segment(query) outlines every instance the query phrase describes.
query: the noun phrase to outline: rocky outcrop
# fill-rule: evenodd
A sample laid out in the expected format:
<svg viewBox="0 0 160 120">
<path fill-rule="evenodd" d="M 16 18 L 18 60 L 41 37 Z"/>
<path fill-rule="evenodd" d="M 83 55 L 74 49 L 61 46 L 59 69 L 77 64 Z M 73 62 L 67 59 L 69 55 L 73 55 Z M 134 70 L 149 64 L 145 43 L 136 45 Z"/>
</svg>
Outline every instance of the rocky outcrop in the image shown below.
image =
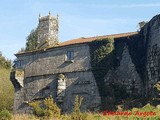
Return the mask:
<svg viewBox="0 0 160 120">
<path fill-rule="evenodd" d="M 153 18 L 148 24 L 147 23 L 140 33 L 143 35 L 145 43 L 146 53 L 146 62 L 145 60 L 146 66 L 146 77 L 145 81 L 146 95 L 149 97 L 154 97 L 154 92 L 153 87 L 159 80 L 160 82 L 160 15 L 158 15 L 154 17 Z"/>
<path fill-rule="evenodd" d="M 115 39 L 116 58 L 117 60 L 118 66 L 108 71 L 104 79 L 105 83 L 105 89 L 107 89 L 108 93 L 106 97 L 106 101 L 108 104 L 113 109 L 114 104 L 123 104 L 128 103 L 124 101 L 128 99 L 130 100 L 128 107 L 132 104 L 132 101 L 137 101 L 139 104 L 141 100 L 142 104 L 151 100 L 150 98 L 156 97 L 156 94 L 154 90 L 154 86 L 159 80 L 160 82 L 160 15 L 157 15 L 149 22 L 142 28 L 138 35 L 136 35 L 126 38 Z M 137 103 L 135 102 L 131 107 L 135 106 Z M 146 100 L 145 102 L 143 101 Z"/>
</svg>

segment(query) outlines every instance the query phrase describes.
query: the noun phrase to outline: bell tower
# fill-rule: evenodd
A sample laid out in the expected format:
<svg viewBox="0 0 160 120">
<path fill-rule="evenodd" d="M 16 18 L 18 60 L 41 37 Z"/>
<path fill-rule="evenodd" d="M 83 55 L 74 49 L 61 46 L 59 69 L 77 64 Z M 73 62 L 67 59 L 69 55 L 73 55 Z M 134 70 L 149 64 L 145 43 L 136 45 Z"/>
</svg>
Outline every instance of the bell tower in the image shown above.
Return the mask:
<svg viewBox="0 0 160 120">
<path fill-rule="evenodd" d="M 38 32 L 38 47 L 36 48 L 41 49 L 43 49 L 56 46 L 57 44 L 58 46 L 58 32 L 59 28 L 58 21 L 58 16 L 59 18 L 58 13 L 56 17 L 51 16 L 51 15 L 50 11 L 48 16 L 43 16 L 43 18 L 40 14 L 39 17 Z"/>
</svg>

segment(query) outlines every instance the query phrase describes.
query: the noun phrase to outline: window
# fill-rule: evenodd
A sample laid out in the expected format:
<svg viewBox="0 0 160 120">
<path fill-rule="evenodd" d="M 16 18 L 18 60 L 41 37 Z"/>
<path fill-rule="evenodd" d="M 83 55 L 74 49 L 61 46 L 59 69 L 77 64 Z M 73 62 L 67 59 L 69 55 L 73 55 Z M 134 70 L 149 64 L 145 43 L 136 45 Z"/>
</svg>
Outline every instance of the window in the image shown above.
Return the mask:
<svg viewBox="0 0 160 120">
<path fill-rule="evenodd" d="M 66 54 L 67 58 L 66 60 L 69 61 L 73 61 L 74 59 L 74 52 L 72 51 L 67 51 L 67 56 Z"/>
<path fill-rule="evenodd" d="M 18 60 L 16 61 L 16 65 L 19 69 L 19 67 L 23 67 L 23 60 Z"/>
</svg>

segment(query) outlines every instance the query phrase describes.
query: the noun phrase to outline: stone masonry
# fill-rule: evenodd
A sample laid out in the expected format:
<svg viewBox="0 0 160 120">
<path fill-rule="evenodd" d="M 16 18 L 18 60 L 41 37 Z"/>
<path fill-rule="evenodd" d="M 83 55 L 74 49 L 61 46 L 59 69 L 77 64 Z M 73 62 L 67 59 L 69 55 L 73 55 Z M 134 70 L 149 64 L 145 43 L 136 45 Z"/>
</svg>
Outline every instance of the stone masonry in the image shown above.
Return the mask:
<svg viewBox="0 0 160 120">
<path fill-rule="evenodd" d="M 32 109 L 26 103 L 33 101 L 39 100 L 43 100 L 51 95 L 59 106 L 64 112 L 71 112 L 74 102 L 75 96 L 78 95 L 83 97 L 84 99 L 81 107 L 82 111 L 90 110 L 93 111 L 100 109 L 101 105 L 101 101 L 104 96 L 100 96 L 99 91 L 97 84 L 97 80 L 95 78 L 91 64 L 90 49 L 88 43 L 97 39 L 106 38 L 114 38 L 115 44 L 117 66 L 109 70 L 104 77 L 105 89 L 107 89 L 108 93 L 105 97 L 107 106 L 112 104 L 113 108 L 118 104 L 123 104 L 126 99 L 130 99 L 135 100 L 153 96 L 153 85 L 157 83 L 160 79 L 160 15 L 155 16 L 151 21 L 144 26 L 140 32 L 129 33 L 113 35 L 93 37 L 89 38 L 81 38 L 61 43 L 58 42 L 58 16 L 53 18 L 49 12 L 49 15 L 44 17 L 40 16 L 39 20 L 38 31 L 38 42 L 39 40 L 38 50 L 34 51 L 30 51 L 16 54 L 17 60 L 16 64 L 16 68 L 12 70 L 11 75 L 11 80 L 15 88 L 14 111 L 16 113 L 32 113 Z M 123 42 L 123 45 L 119 44 L 116 47 L 117 41 Z M 138 64 L 137 60 L 139 61 L 144 64 Z M 129 42 L 133 42 L 133 46 Z M 139 51 L 142 49 L 143 51 Z M 136 44 L 141 43 L 143 44 Z M 143 53 L 140 55 L 138 54 Z"/>
<path fill-rule="evenodd" d="M 92 107 L 100 104 L 100 100 L 98 91 L 94 77 L 92 73 L 91 68 L 89 61 L 90 61 L 89 48 L 88 46 L 83 44 L 84 45 L 74 45 L 66 47 L 61 47 L 53 48 L 47 51 L 43 51 L 39 53 L 34 54 L 32 53 L 26 53 L 18 55 L 17 54 L 18 60 L 23 60 L 24 66 L 24 72 L 25 72 L 23 84 L 23 85 L 25 85 L 15 92 L 15 96 L 14 111 L 16 111 L 16 113 L 24 113 L 22 112 L 28 113 L 31 109 L 24 103 L 29 102 L 35 100 L 39 100 L 43 99 L 52 95 L 55 100 L 56 100 L 57 92 L 57 78 L 59 74 L 64 74 L 66 81 L 67 88 L 66 88 L 65 92 L 63 108 L 64 111 L 71 111 L 74 101 L 74 99 L 76 95 L 83 96 L 84 99 L 82 109 L 86 109 L 88 107 Z M 74 56 L 76 56 L 73 63 L 65 60 L 66 54 L 66 52 L 71 50 L 74 51 Z M 16 78 L 17 82 L 19 82 L 20 78 Z M 91 99 L 91 102 L 87 101 Z M 98 98 L 96 99 L 93 98 Z"/>
</svg>

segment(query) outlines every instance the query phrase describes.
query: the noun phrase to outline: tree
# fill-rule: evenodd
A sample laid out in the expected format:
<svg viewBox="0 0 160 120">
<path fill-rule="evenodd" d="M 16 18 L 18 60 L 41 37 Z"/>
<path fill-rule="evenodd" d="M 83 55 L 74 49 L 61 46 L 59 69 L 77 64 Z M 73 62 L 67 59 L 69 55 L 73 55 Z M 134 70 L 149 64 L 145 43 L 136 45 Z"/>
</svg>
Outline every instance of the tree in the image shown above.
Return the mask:
<svg viewBox="0 0 160 120">
<path fill-rule="evenodd" d="M 11 60 L 9 60 L 5 57 L 3 55 L 1 51 L 0 52 L 0 112 L 1 110 L 0 115 L 0 120 L 4 119 L 5 115 L 6 117 L 8 116 L 8 112 L 5 112 L 7 111 L 3 109 L 7 108 L 6 109 L 11 111 L 12 109 L 13 103 L 14 93 L 14 89 L 12 84 L 10 80 L 10 74 L 11 64 Z"/>
<path fill-rule="evenodd" d="M 18 52 L 19 53 L 25 52 L 26 51 L 25 48 L 21 48 Z"/>
<path fill-rule="evenodd" d="M 140 31 L 142 27 L 143 28 L 146 23 L 148 23 L 148 21 L 142 21 L 138 23 L 138 28 Z"/>
<path fill-rule="evenodd" d="M 38 32 L 36 28 L 35 30 L 33 29 L 30 33 L 26 39 L 26 46 L 25 51 L 31 51 L 36 49 L 38 44 Z"/>
<path fill-rule="evenodd" d="M 3 68 L 10 69 L 11 67 L 11 60 L 6 59 L 2 54 L 1 50 L 0 52 L 0 69 L 2 67 Z"/>
</svg>

